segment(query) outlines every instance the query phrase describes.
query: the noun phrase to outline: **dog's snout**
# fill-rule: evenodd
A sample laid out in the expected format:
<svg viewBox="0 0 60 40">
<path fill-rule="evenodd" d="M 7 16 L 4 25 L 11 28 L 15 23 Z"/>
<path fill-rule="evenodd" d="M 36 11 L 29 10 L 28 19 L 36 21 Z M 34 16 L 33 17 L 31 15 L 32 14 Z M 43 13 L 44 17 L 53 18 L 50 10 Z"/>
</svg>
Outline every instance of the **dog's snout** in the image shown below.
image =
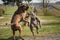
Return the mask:
<svg viewBox="0 0 60 40">
<path fill-rule="evenodd" d="M 30 5 L 26 4 L 26 10 L 30 7 L 28 6 Z"/>
<path fill-rule="evenodd" d="M 29 5 L 27 4 L 26 5 L 29 9 Z"/>
</svg>

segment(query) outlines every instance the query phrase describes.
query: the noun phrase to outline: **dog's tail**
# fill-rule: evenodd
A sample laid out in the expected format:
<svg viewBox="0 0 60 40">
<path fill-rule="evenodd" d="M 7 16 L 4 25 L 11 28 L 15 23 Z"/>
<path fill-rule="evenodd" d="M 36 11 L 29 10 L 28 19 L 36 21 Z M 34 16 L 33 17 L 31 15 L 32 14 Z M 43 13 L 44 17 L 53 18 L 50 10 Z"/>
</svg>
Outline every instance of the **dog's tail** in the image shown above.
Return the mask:
<svg viewBox="0 0 60 40">
<path fill-rule="evenodd" d="M 5 25 L 14 25 L 14 23 L 5 23 Z"/>
</svg>

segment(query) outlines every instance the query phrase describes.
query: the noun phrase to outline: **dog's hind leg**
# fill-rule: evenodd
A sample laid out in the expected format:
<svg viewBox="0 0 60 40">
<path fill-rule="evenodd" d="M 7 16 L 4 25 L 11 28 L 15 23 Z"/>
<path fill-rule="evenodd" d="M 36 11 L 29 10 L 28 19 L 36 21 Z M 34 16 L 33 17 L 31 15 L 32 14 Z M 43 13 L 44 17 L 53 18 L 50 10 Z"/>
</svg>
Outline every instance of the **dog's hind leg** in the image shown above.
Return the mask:
<svg viewBox="0 0 60 40">
<path fill-rule="evenodd" d="M 37 24 L 33 23 L 33 24 L 36 29 L 37 35 L 39 33 L 38 30 L 39 29 Z"/>
<path fill-rule="evenodd" d="M 38 30 L 38 26 L 34 26 L 36 27 L 36 31 L 38 35 L 39 34 Z"/>
<path fill-rule="evenodd" d="M 21 37 L 22 28 L 20 24 L 19 33 L 19 38 L 23 40 L 24 40 L 22 36 Z"/>
<path fill-rule="evenodd" d="M 22 38 L 20 39 L 24 40 L 21 35 L 21 31 L 19 29 L 19 38 Z"/>
<path fill-rule="evenodd" d="M 13 31 L 13 40 L 17 40 L 15 38 L 15 31 Z"/>
<path fill-rule="evenodd" d="M 33 37 L 34 37 L 33 26 L 34 25 L 30 24 L 30 29 L 32 33 Z"/>
</svg>

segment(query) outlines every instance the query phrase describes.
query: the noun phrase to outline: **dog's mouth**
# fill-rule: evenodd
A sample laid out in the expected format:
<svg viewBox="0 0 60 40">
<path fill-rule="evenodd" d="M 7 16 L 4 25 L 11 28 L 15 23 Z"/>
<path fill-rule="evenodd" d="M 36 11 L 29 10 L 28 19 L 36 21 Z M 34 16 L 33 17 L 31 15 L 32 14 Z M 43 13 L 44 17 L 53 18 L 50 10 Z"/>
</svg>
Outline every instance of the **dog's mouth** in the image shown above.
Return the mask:
<svg viewBox="0 0 60 40">
<path fill-rule="evenodd" d="M 29 7 L 27 6 L 21 6 L 21 9 L 28 10 Z"/>
<path fill-rule="evenodd" d="M 29 6 L 30 5 L 26 4 L 26 9 L 24 10 L 28 10 Z"/>
</svg>

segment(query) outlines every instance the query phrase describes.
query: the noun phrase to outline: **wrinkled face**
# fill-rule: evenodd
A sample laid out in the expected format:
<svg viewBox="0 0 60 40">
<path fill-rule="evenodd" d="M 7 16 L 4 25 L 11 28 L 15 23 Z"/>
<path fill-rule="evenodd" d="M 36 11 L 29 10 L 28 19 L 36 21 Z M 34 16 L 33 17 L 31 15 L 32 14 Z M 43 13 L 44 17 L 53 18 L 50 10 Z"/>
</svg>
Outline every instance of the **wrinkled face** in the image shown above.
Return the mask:
<svg viewBox="0 0 60 40">
<path fill-rule="evenodd" d="M 24 3 L 20 3 L 18 7 L 19 7 L 19 9 L 23 10 L 27 10 L 29 8 L 28 4 Z"/>
</svg>

